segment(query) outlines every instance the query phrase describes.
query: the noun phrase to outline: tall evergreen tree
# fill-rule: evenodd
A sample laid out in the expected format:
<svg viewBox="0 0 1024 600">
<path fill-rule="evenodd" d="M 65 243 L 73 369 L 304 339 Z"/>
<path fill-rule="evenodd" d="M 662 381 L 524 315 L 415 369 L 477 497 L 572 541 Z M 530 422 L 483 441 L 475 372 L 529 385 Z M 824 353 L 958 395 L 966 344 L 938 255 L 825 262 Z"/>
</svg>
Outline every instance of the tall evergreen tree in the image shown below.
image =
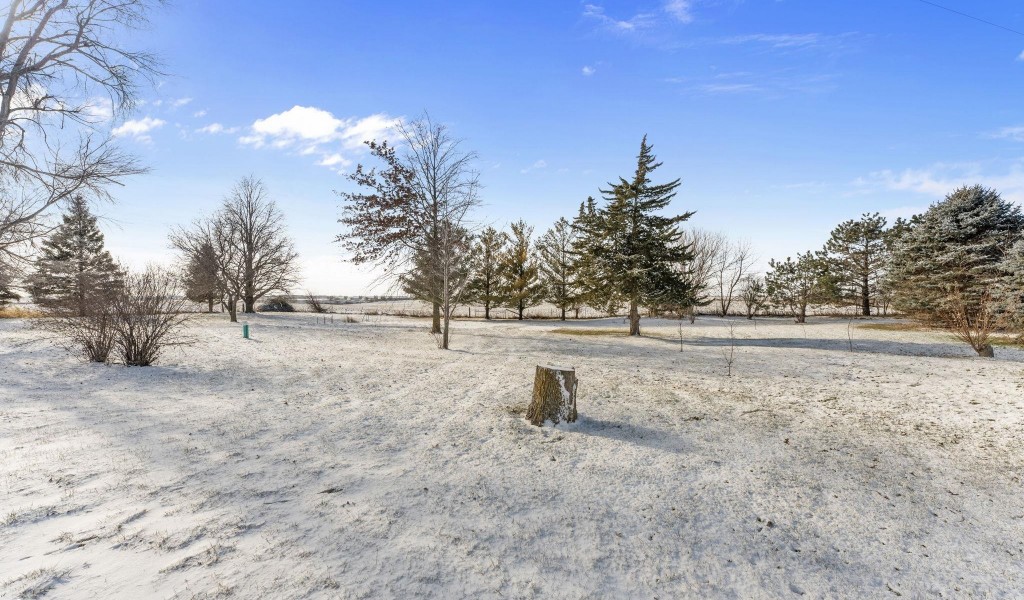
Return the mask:
<svg viewBox="0 0 1024 600">
<path fill-rule="evenodd" d="M 498 231 L 492 227 L 488 227 L 480 235 L 474 244 L 472 253 L 477 266 L 475 274 L 467 289 L 468 301 L 483 304 L 485 313 L 485 319 L 490 319 L 490 308 L 502 305 L 500 278 L 500 263 L 505 251 L 508 240 L 507 234 Z"/>
<path fill-rule="evenodd" d="M 612 315 L 621 307 L 624 301 L 600 276 L 597 261 L 591 252 L 591 248 L 604 234 L 599 218 L 595 199 L 589 196 L 586 201 L 580 205 L 579 212 L 572 224 L 575 236 L 572 248 L 572 254 L 575 260 L 574 286 L 578 292 L 578 306 L 588 306 Z"/>
<path fill-rule="evenodd" d="M 214 304 L 220 302 L 224 295 L 224 283 L 219 276 L 219 263 L 213 243 L 208 240 L 203 240 L 199 245 L 195 254 L 189 254 L 184 269 L 182 280 L 186 298 L 193 302 L 206 303 L 208 307 L 208 312 L 213 312 Z"/>
<path fill-rule="evenodd" d="M 20 295 L 14 291 L 15 276 L 14 269 L 0 261 L 0 308 L 12 302 L 20 299 Z"/>
<path fill-rule="evenodd" d="M 35 302 L 45 308 L 55 309 L 79 316 L 85 316 L 93 306 L 109 302 L 117 292 L 123 276 L 104 246 L 104 237 L 97 224 L 97 218 L 90 212 L 87 202 L 79 195 L 72 199 L 67 213 L 63 215 L 62 222 L 42 244 L 41 254 L 36 263 L 36 271 L 30 279 L 30 292 Z"/>
<path fill-rule="evenodd" d="M 875 299 L 881 277 L 888 262 L 886 235 L 887 220 L 878 214 L 865 214 L 858 220 L 848 220 L 838 225 L 832 232 L 825 246 L 830 272 L 835 278 L 840 303 L 859 305 L 863 316 L 870 316 L 872 303 Z"/>
<path fill-rule="evenodd" d="M 546 290 L 547 300 L 561 311 L 561 320 L 565 320 L 567 311 L 578 307 L 580 295 L 576 285 L 576 255 L 572 252 L 577 234 L 570 223 L 564 218 L 560 218 L 539 240 L 537 246 L 540 263 L 541 278 Z"/>
<path fill-rule="evenodd" d="M 679 179 L 662 184 L 651 184 L 650 175 L 660 167 L 644 135 L 637 161 L 637 168 L 631 180 L 621 178 L 607 190 L 602 190 L 606 205 L 584 221 L 583 235 L 587 238 L 586 249 L 593 257 L 599 288 L 606 299 L 622 298 L 629 307 L 630 335 L 640 335 L 640 305 L 652 306 L 670 302 L 681 304 L 691 293 L 679 267 L 690 259 L 688 246 L 679 243 L 682 236 L 679 225 L 695 213 L 690 212 L 675 216 L 665 216 L 661 213 L 670 203 L 680 185 Z"/>
<path fill-rule="evenodd" d="M 1007 276 L 1004 256 L 1022 236 L 1024 221 L 1020 208 L 1006 201 L 994 190 L 975 185 L 958 188 L 911 222 L 909 229 L 897 243 L 892 264 L 893 280 L 897 285 L 895 302 L 896 308 L 924 319 L 941 323 L 951 297 L 956 296 L 958 302 L 965 304 L 968 313 L 973 313 L 987 295 L 995 293 Z"/>
<path fill-rule="evenodd" d="M 533 228 L 521 220 L 512 224 L 509 245 L 501 260 L 501 295 L 506 306 L 516 311 L 519 320 L 523 319 L 525 310 L 542 302 L 545 294 L 544 286 L 539 277 L 540 271 L 532 243 Z"/>
</svg>

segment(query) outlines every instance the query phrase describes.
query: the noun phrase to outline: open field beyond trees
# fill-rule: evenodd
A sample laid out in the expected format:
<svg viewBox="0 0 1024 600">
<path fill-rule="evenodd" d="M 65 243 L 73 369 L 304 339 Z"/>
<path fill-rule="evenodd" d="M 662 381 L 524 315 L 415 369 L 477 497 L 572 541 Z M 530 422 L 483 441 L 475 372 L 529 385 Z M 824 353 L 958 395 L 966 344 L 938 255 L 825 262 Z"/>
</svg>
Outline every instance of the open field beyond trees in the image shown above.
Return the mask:
<svg viewBox="0 0 1024 600">
<path fill-rule="evenodd" d="M 676 321 L 644 320 L 644 338 L 604 335 L 604 330 L 626 330 L 621 318 L 569 323 L 460 321 L 453 329 L 452 352 L 437 351 L 423 320 L 380 317 L 373 322 L 315 325 L 309 314 L 252 316 L 253 340 L 241 340 L 238 327 L 216 316 L 199 318 L 189 327 L 198 344 L 169 350 L 158 366 L 130 369 L 83 363 L 44 342 L 20 320 L 0 320 L 0 597 L 85 598 L 344 597 L 606 598 L 759 597 L 1019 597 L 1024 591 L 1024 351 L 1009 346 L 987 360 L 941 333 L 857 327 L 843 320 L 812 319 L 805 326 L 786 321 L 701 318 L 684 326 L 681 351 Z M 574 365 L 580 378 L 578 423 L 536 428 L 523 419 L 535 364 Z M 733 377 L 727 377 L 723 351 L 731 346 L 728 323 L 735 323 Z"/>
</svg>

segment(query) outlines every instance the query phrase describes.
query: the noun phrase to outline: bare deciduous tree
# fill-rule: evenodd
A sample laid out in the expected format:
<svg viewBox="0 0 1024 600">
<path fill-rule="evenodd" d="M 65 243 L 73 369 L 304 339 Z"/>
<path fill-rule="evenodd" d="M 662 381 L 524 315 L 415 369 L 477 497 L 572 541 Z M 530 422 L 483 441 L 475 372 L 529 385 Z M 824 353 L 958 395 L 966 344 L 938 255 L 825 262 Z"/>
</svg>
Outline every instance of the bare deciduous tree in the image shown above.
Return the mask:
<svg viewBox="0 0 1024 600">
<path fill-rule="evenodd" d="M 741 282 L 750 272 L 754 258 L 753 252 L 750 242 L 745 240 L 736 242 L 727 242 L 723 244 L 720 259 L 717 263 L 713 276 L 714 281 L 718 294 L 719 314 L 723 317 L 727 315 Z"/>
<path fill-rule="evenodd" d="M 49 231 L 47 219 L 51 207 L 77 195 L 105 199 L 108 185 L 121 183 L 125 177 L 145 171 L 133 157 L 118 150 L 101 126 L 134 108 L 140 82 L 158 74 L 157 60 L 150 54 L 121 47 L 122 32 L 143 27 L 153 6 L 161 4 L 160 0 L 10 0 L 6 8 L 0 8 L 0 254 L 7 260 L 24 261 L 31 242 Z"/>
<path fill-rule="evenodd" d="M 693 302 L 690 306 L 684 307 L 691 323 L 695 321 L 697 307 L 707 305 L 712 301 L 709 295 L 712 287 L 713 277 L 717 270 L 728 242 L 723 234 L 700 229 L 684 230 L 684 236 L 680 243 L 684 245 L 689 245 L 693 259 L 683 264 L 685 278 L 691 283 L 693 290 Z"/>
<path fill-rule="evenodd" d="M 371 153 L 387 165 L 383 170 L 365 170 L 361 164 L 349 179 L 370 192 L 339 193 L 345 203 L 340 221 L 348 229 L 337 238 L 352 255 L 351 261 L 358 263 L 372 262 L 384 267 L 387 273 L 401 282 L 417 281 L 415 288 L 430 291 L 433 310 L 432 332 L 439 334 L 439 346 L 448 349 L 450 319 L 465 286 L 461 273 L 467 273 L 466 264 L 467 218 L 470 211 L 479 204 L 479 177 L 473 166 L 477 158 L 474 152 L 462 150 L 460 139 L 453 138 L 447 127 L 425 116 L 410 123 L 398 126 L 404 149 L 400 156 L 388 143 L 368 142 Z"/>
<path fill-rule="evenodd" d="M 258 301 L 267 294 L 277 291 L 286 291 L 297 282 L 297 257 L 292 240 L 286 235 L 283 215 L 274 201 L 269 198 L 265 186 L 259 179 L 249 176 L 239 181 L 220 209 L 219 218 L 223 220 L 223 226 L 231 234 L 229 238 L 238 261 L 241 280 L 235 290 L 243 305 L 243 313 L 254 313 Z"/>
<path fill-rule="evenodd" d="M 747 319 L 752 320 L 755 315 L 764 307 L 768 300 L 767 288 L 762 278 L 751 274 L 745 277 L 740 292 L 740 299 L 743 301 Z"/>
<path fill-rule="evenodd" d="M 975 303 L 967 302 L 960 290 L 955 290 L 947 297 L 944 309 L 947 325 L 956 338 L 971 346 L 980 357 L 994 357 L 994 350 L 991 344 L 991 334 L 1006 324 L 1005 314 L 999 311 L 991 292 L 985 290 Z"/>
</svg>

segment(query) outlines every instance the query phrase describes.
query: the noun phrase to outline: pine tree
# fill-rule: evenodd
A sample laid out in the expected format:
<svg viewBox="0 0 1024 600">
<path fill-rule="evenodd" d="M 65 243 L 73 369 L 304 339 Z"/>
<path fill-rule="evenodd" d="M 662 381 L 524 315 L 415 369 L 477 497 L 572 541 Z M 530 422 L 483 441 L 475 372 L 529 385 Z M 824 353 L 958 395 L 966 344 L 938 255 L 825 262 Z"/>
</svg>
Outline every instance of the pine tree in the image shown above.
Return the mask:
<svg viewBox="0 0 1024 600">
<path fill-rule="evenodd" d="M 219 275 L 219 265 L 214 246 L 210 241 L 204 241 L 199 246 L 195 254 L 190 254 L 184 267 L 183 280 L 185 295 L 190 301 L 208 304 L 208 312 L 213 312 L 214 304 L 221 301 L 224 295 L 224 284 Z"/>
<path fill-rule="evenodd" d="M 12 302 L 20 299 L 20 295 L 14 291 L 14 283 L 15 278 L 14 269 L 0 261 L 0 308 Z"/>
<path fill-rule="evenodd" d="M 680 242 L 682 235 L 678 225 L 692 216 L 692 212 L 676 216 L 662 216 L 661 211 L 668 207 L 680 184 L 679 178 L 664 184 L 651 184 L 650 175 L 662 164 L 657 162 L 645 136 L 642 141 L 635 174 L 631 180 L 621 178 L 607 190 L 601 190 L 607 204 L 585 220 L 583 230 L 587 240 L 585 249 L 594 259 L 598 293 L 604 294 L 606 301 L 622 298 L 629 307 L 630 335 L 640 335 L 640 305 L 684 304 L 691 294 L 680 267 L 690 259 L 688 247 Z"/>
<path fill-rule="evenodd" d="M 863 214 L 861 219 L 844 221 L 833 230 L 825 246 L 830 271 L 836 279 L 839 301 L 844 304 L 859 304 L 862 316 L 870 316 L 872 303 L 876 298 L 879 282 L 888 263 L 886 236 L 886 219 L 878 214 Z"/>
<path fill-rule="evenodd" d="M 467 301 L 484 304 L 485 319 L 490 319 L 490 311 L 492 307 L 499 306 L 503 303 L 501 294 L 500 277 L 500 261 L 505 252 L 508 241 L 508 235 L 491 227 L 487 227 L 480 235 L 474 244 L 472 253 L 477 264 L 476 272 L 467 289 L 468 296 Z"/>
<path fill-rule="evenodd" d="M 807 314 L 807 310 L 810 305 L 826 302 L 833 298 L 836 293 L 834 284 L 829 277 L 827 261 L 822 253 L 807 252 L 802 254 L 798 253 L 795 261 L 788 257 L 783 261 L 770 260 L 769 265 L 771 269 L 765 276 L 767 293 L 772 303 L 789 311 L 797 323 L 805 323 Z"/>
<path fill-rule="evenodd" d="M 579 292 L 576 286 L 576 256 L 572 251 L 577 235 L 572 226 L 565 218 L 560 218 L 538 241 L 537 248 L 540 261 L 541 278 L 546 290 L 548 301 L 561 311 L 561 321 L 566 319 L 566 311 L 579 307 Z"/>
<path fill-rule="evenodd" d="M 892 263 L 892 279 L 896 286 L 895 306 L 900 310 L 927 320 L 944 324 L 950 299 L 955 296 L 958 304 L 963 304 L 969 314 L 975 313 L 985 298 L 995 292 L 1002 284 L 1007 276 L 1004 256 L 1021 237 L 1024 226 L 1024 216 L 1018 207 L 1006 201 L 994 190 L 975 185 L 958 188 L 911 222 L 908 230 L 897 243 Z"/>
<path fill-rule="evenodd" d="M 501 260 L 501 293 L 505 306 L 515 310 L 519 320 L 523 320 L 525 310 L 542 302 L 545 295 L 544 286 L 539 277 L 540 270 L 532 245 L 533 228 L 521 220 L 512 224 L 509 245 Z"/>
<path fill-rule="evenodd" d="M 30 279 L 30 291 L 35 302 L 45 308 L 54 309 L 74 315 L 84 316 L 95 307 L 106 305 L 113 298 L 121 284 L 122 276 L 109 253 L 104 247 L 104 237 L 97 224 L 97 218 L 91 214 L 87 202 L 80 196 L 76 196 L 71 202 L 68 212 L 63 215 L 62 222 L 42 244 L 41 255 L 36 263 L 36 271 Z"/>
</svg>

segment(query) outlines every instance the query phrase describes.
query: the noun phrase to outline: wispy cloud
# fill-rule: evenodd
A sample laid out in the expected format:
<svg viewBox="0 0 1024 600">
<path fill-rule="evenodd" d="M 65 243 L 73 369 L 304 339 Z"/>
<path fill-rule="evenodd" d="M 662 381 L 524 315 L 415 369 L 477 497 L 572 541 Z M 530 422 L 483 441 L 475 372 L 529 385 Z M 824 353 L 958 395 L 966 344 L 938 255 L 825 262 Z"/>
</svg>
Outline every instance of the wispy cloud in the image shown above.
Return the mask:
<svg viewBox="0 0 1024 600">
<path fill-rule="evenodd" d="M 779 49 L 784 48 L 803 48 L 821 46 L 824 42 L 836 39 L 817 33 L 787 34 L 769 34 L 759 33 L 727 37 L 720 39 L 718 43 L 729 45 L 757 44 Z"/>
<path fill-rule="evenodd" d="M 813 73 L 809 74 L 795 69 L 785 69 L 766 73 L 759 73 L 747 71 L 720 73 L 704 77 L 688 77 L 667 78 L 665 82 L 680 85 L 687 93 L 701 95 L 736 95 L 745 94 L 779 98 L 796 94 L 814 94 L 831 92 L 837 88 L 836 77 L 830 74 Z"/>
<path fill-rule="evenodd" d="M 995 132 L 988 134 L 988 137 L 1000 139 L 1010 139 L 1016 141 L 1024 141 L 1024 126 L 1012 126 L 1008 127 L 1005 127 Z"/>
<path fill-rule="evenodd" d="M 896 170 L 884 170 L 873 172 L 854 181 L 854 186 L 863 190 L 883 190 L 913 193 L 930 197 L 932 201 L 937 201 L 958 187 L 965 185 L 981 184 L 996 190 L 1006 199 L 1024 205 L 1024 159 L 1019 159 L 1008 163 L 982 162 L 950 163 L 937 163 L 924 168 Z"/>
<path fill-rule="evenodd" d="M 231 134 L 235 133 L 240 129 L 237 127 L 226 127 L 220 123 L 214 122 L 197 129 L 195 132 L 214 135 L 217 134 Z"/>
<path fill-rule="evenodd" d="M 604 28 L 611 31 L 621 33 L 635 33 L 649 28 L 657 23 L 657 19 L 653 13 L 639 13 L 627 19 L 614 18 L 608 15 L 602 6 L 591 4 L 584 4 L 583 16 L 598 23 Z"/>
<path fill-rule="evenodd" d="M 363 151 L 365 141 L 393 138 L 395 129 L 402 120 L 382 113 L 360 118 L 339 118 L 324 109 L 296 105 L 290 109 L 255 121 L 247 133 L 239 138 L 240 143 L 257 148 L 267 147 L 285 150 L 305 156 L 318 156 L 317 164 L 338 171 L 351 164 L 351 159 L 347 157 Z"/>
<path fill-rule="evenodd" d="M 165 125 L 167 123 L 161 119 L 148 116 L 141 119 L 126 121 L 121 125 L 112 130 L 112 135 L 116 137 L 130 137 L 137 141 L 146 143 L 152 141 L 149 133 Z"/>
<path fill-rule="evenodd" d="M 191 103 L 193 99 L 190 97 L 181 97 L 183 98 L 174 99 L 169 102 L 173 108 L 177 108 Z"/>
<path fill-rule="evenodd" d="M 694 19 L 692 11 L 692 4 L 691 0 L 667 0 L 664 5 L 664 10 L 677 21 L 684 23 L 691 23 Z"/>
<path fill-rule="evenodd" d="M 520 173 L 525 174 L 533 171 L 547 168 L 548 164 L 545 160 L 541 159 L 536 161 L 531 165 L 527 168 L 521 169 Z"/>
<path fill-rule="evenodd" d="M 596 73 L 596 69 L 594 67 L 588 66 L 584 66 L 581 71 L 583 75 L 588 77 L 591 76 Z"/>
<path fill-rule="evenodd" d="M 1024 62 L 1024 51 L 1023 51 L 1018 55 L 1016 60 Z"/>
</svg>

